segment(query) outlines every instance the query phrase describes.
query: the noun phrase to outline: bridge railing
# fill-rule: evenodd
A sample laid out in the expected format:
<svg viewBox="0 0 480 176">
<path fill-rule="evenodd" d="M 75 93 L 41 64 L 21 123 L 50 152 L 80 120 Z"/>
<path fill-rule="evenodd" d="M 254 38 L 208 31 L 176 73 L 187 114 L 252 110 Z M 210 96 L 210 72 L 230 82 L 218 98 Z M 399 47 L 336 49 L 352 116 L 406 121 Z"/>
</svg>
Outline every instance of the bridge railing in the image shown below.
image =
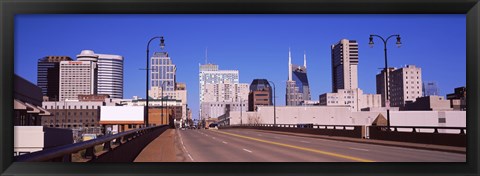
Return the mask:
<svg viewBox="0 0 480 176">
<path fill-rule="evenodd" d="M 325 135 L 334 136 L 351 137 L 358 138 L 363 138 L 365 133 L 365 126 L 357 125 L 324 125 L 302 124 L 275 124 L 277 125 L 269 124 L 244 124 L 240 125 L 232 125 L 221 128 L 244 128 L 261 129 L 277 131 L 290 132 L 304 133 L 311 134 Z"/>
<path fill-rule="evenodd" d="M 393 141 L 441 145 L 461 147 L 466 147 L 466 127 L 450 127 L 428 126 L 390 126 L 390 128 L 383 126 L 372 126 L 350 125 L 324 125 L 302 124 L 243 124 L 241 125 L 232 125 L 222 128 L 246 128 L 267 130 L 288 132 L 305 133 L 322 135 L 335 136 L 372 139 Z"/>
<path fill-rule="evenodd" d="M 147 144 L 157 137 L 169 127 L 168 125 L 160 125 L 162 126 L 145 127 L 147 128 L 136 129 L 123 132 L 113 135 L 108 135 L 95 139 L 77 143 L 57 147 L 18 156 L 13 159 L 17 162 L 43 162 L 47 161 L 60 162 L 71 162 L 71 158 L 72 154 L 85 150 L 84 158 L 89 162 L 103 161 L 112 162 L 132 162 L 135 158 Z M 99 152 L 96 151 L 95 146 L 103 146 Z"/>
<path fill-rule="evenodd" d="M 448 127 L 426 126 L 390 126 L 390 128 L 383 126 L 369 126 L 368 132 L 370 140 L 371 139 L 386 140 L 417 143 L 429 144 L 442 145 L 462 147 L 466 147 L 467 144 L 466 139 L 466 127 Z"/>
</svg>

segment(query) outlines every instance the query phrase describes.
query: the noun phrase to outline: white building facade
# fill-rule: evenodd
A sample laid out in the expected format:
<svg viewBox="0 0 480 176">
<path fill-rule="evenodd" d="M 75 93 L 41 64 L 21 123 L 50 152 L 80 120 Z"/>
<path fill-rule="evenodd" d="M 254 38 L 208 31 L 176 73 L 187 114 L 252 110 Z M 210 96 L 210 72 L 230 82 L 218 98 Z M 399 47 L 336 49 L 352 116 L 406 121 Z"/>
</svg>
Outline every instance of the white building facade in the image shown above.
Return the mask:
<svg viewBox="0 0 480 176">
<path fill-rule="evenodd" d="M 414 65 L 406 65 L 405 67 L 397 69 L 389 69 L 389 94 L 390 106 L 395 107 L 403 107 L 408 100 L 414 102 L 417 98 L 422 97 L 422 92 L 423 88 L 422 81 L 422 73 L 421 68 L 417 67 Z M 379 80 L 379 78 L 384 78 L 384 71 L 377 75 L 377 90 L 384 90 L 385 86 L 383 81 Z"/>
<path fill-rule="evenodd" d="M 110 98 L 123 99 L 123 84 L 124 82 L 123 77 L 124 62 L 123 57 L 119 55 L 103 54 L 98 54 L 98 63 L 97 61 L 98 67 L 98 94 L 106 94 L 110 95 Z"/>
<path fill-rule="evenodd" d="M 112 98 L 119 99 L 123 99 L 123 57 L 119 55 L 105 54 L 101 54 L 95 53 L 91 50 L 82 50 L 82 52 L 77 55 L 77 61 L 87 61 L 95 63 L 97 65 L 97 69 L 95 74 L 97 75 L 96 79 L 96 88 L 97 94 L 107 94 Z"/>
<path fill-rule="evenodd" d="M 202 112 L 201 116 L 206 118 L 207 119 L 213 118 L 217 118 L 229 112 L 235 111 L 240 112 L 240 111 L 245 112 L 248 110 L 248 100 L 246 100 L 242 99 L 242 101 L 232 102 L 203 102 L 201 106 Z"/>
<path fill-rule="evenodd" d="M 87 61 L 61 61 L 60 64 L 60 80 L 59 78 L 60 86 L 59 90 L 60 94 L 60 100 L 62 101 L 67 99 L 70 100 L 77 100 L 79 95 L 84 95 L 97 94 L 97 75 L 96 73 L 97 65 L 95 62 Z"/>
<path fill-rule="evenodd" d="M 248 100 L 249 86 L 248 84 L 244 83 L 220 83 L 216 84 L 206 84 L 205 87 L 204 102 L 235 102 L 243 100 Z"/>
<path fill-rule="evenodd" d="M 239 84 L 239 70 L 219 70 L 218 65 L 212 64 L 205 64 L 203 65 L 199 65 L 199 81 L 200 115 L 201 119 L 211 118 L 217 114 L 208 114 L 213 111 L 204 109 L 210 106 L 202 105 L 206 102 L 212 103 L 217 102 L 239 102 L 241 98 L 243 102 L 244 101 L 248 101 L 248 84 Z"/>
<path fill-rule="evenodd" d="M 363 94 L 362 90 L 358 88 L 355 89 L 338 89 L 336 93 L 327 93 L 320 95 L 319 100 L 320 105 L 329 106 L 334 106 L 345 105 L 350 106 L 351 111 L 360 111 L 365 108 L 376 108 L 381 107 L 381 94 Z"/>
</svg>

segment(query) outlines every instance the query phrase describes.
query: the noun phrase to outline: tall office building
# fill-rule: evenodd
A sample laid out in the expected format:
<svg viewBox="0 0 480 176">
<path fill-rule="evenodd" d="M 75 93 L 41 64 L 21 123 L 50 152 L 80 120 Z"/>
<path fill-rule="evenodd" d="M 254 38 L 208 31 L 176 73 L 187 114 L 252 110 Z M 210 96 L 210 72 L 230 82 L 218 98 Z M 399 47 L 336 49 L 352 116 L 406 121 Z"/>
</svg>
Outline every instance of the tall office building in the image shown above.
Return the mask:
<svg viewBox="0 0 480 176">
<path fill-rule="evenodd" d="M 422 93 L 423 91 L 423 96 L 439 96 L 440 94 L 440 93 L 437 82 L 433 81 L 424 81 L 423 84 L 423 88 Z"/>
<path fill-rule="evenodd" d="M 41 88 L 43 96 L 48 96 L 50 101 L 58 101 L 59 97 L 59 82 L 60 62 L 63 61 L 72 61 L 71 57 L 65 56 L 47 56 L 38 60 L 37 67 L 37 86 Z"/>
<path fill-rule="evenodd" d="M 88 61 L 93 62 L 97 64 L 97 72 L 96 70 L 97 78 L 97 94 L 105 94 L 110 96 L 110 98 L 114 98 L 123 99 L 123 57 L 119 55 L 103 54 L 95 53 L 91 50 L 82 50 L 80 54 L 77 55 L 77 61 Z"/>
<path fill-rule="evenodd" d="M 98 63 L 97 61 L 98 67 L 98 94 L 105 94 L 110 95 L 110 98 L 123 99 L 123 73 L 124 61 L 123 57 L 119 55 L 103 54 L 98 54 Z"/>
<path fill-rule="evenodd" d="M 153 56 L 151 58 L 151 76 L 150 83 L 151 87 L 160 87 L 160 89 L 164 89 L 164 95 L 168 96 L 172 96 L 174 94 L 176 83 L 176 67 L 173 63 L 167 52 L 155 52 Z"/>
<path fill-rule="evenodd" d="M 206 91 L 206 85 L 209 84 L 228 83 L 232 84 L 239 83 L 239 74 L 238 70 L 218 70 L 218 65 L 210 64 L 206 64 L 204 65 L 200 65 L 199 79 L 199 83 L 200 103 L 204 102 Z"/>
<path fill-rule="evenodd" d="M 59 80 L 60 84 L 59 88 L 60 94 L 60 101 L 69 100 L 78 100 L 78 95 L 84 95 L 97 94 L 97 63 L 90 61 L 60 61 L 60 73 Z"/>
<path fill-rule="evenodd" d="M 250 90 L 248 100 L 249 104 L 248 105 L 248 109 L 249 111 L 253 111 L 257 108 L 256 107 L 260 105 L 265 106 L 273 105 L 272 96 L 273 98 L 272 89 L 267 79 L 254 79 L 250 85 Z"/>
<path fill-rule="evenodd" d="M 215 118 L 219 113 L 211 114 L 214 110 L 210 108 L 217 108 L 216 112 L 221 112 L 225 113 L 225 109 L 222 107 L 213 107 L 215 103 L 227 101 L 227 103 L 233 104 L 237 104 L 240 106 L 245 106 L 246 103 L 241 103 L 240 100 L 246 102 L 248 99 L 248 84 L 239 84 L 239 74 L 238 70 L 219 70 L 218 65 L 212 64 L 205 64 L 203 65 L 199 65 L 199 79 L 200 117 L 202 119 L 211 118 Z M 242 108 L 245 112 L 247 108 Z M 239 92 L 237 93 L 231 93 L 234 92 Z"/>
<path fill-rule="evenodd" d="M 286 105 L 289 106 L 297 106 L 302 104 L 307 100 L 311 100 L 311 98 L 308 80 L 307 74 L 306 59 L 306 54 L 304 54 L 304 65 L 302 66 L 292 64 L 291 59 L 291 53 L 289 49 L 289 71 L 288 80 L 286 83 Z"/>
<path fill-rule="evenodd" d="M 174 119 L 180 124 L 186 120 L 188 115 L 187 108 L 187 92 L 185 83 L 176 83 L 176 66 L 167 52 L 163 51 L 161 52 L 155 52 L 150 61 L 151 64 L 150 81 L 149 97 L 155 99 L 162 99 L 167 101 L 172 100 L 180 102 L 179 107 L 181 110 L 181 115 Z"/>
<path fill-rule="evenodd" d="M 418 97 L 422 97 L 422 75 L 421 68 L 417 67 L 414 65 L 406 65 L 405 67 L 397 69 L 389 69 L 390 73 L 389 74 L 389 98 L 391 107 L 403 107 L 408 100 L 414 102 Z M 377 94 L 378 93 L 382 94 L 382 106 L 385 100 L 385 96 L 382 92 L 378 92 L 380 90 L 385 90 L 385 85 L 382 79 L 382 77 L 384 81 L 384 72 L 383 71 L 377 75 Z"/>
<path fill-rule="evenodd" d="M 340 89 L 354 89 L 358 88 L 358 61 L 359 63 L 358 54 L 358 44 L 356 40 L 341 39 L 338 43 L 331 46 L 332 72 L 332 92 L 336 92 Z"/>
</svg>

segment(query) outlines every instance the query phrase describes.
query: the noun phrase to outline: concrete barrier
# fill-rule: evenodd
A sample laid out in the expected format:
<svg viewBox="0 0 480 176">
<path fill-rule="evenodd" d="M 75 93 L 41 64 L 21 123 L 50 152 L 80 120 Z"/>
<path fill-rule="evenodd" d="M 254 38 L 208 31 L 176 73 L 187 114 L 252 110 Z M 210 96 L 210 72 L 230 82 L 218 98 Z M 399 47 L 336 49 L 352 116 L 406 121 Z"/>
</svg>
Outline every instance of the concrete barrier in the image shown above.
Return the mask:
<svg viewBox="0 0 480 176">
<path fill-rule="evenodd" d="M 219 127 L 220 129 L 233 128 L 240 128 L 253 129 L 266 130 L 286 132 L 302 133 L 311 134 L 321 135 L 334 136 L 348 137 L 357 138 L 364 138 L 365 130 L 365 126 L 350 126 L 328 125 L 311 125 L 306 127 L 304 126 L 293 125 L 279 124 L 275 126 L 267 124 L 257 124 L 255 125 L 249 125 L 229 126 L 225 126 Z"/>
<path fill-rule="evenodd" d="M 466 147 L 467 143 L 467 137 L 465 133 L 463 128 L 458 128 L 462 131 L 458 134 L 446 133 L 438 133 L 438 129 L 447 129 L 444 127 L 396 127 L 392 126 L 389 131 L 385 126 L 369 126 L 369 138 L 372 139 L 405 142 L 441 145 L 461 147 Z M 417 129 L 427 129 L 429 128 L 434 129 L 434 132 L 418 132 Z M 411 128 L 410 132 L 401 131 L 395 130 L 398 128 Z M 453 129 L 453 128 L 447 128 L 449 129 Z"/>
</svg>

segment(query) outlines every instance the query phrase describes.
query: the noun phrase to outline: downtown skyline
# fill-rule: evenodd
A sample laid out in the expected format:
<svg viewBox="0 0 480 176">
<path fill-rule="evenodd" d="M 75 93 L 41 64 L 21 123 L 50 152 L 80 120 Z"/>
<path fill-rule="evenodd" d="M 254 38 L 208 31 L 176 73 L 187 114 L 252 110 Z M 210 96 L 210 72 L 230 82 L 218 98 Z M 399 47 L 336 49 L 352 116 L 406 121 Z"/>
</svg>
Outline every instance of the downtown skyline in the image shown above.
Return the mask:
<svg viewBox="0 0 480 176">
<path fill-rule="evenodd" d="M 331 91 L 330 45 L 337 43 L 341 39 L 357 40 L 359 44 L 359 87 L 367 93 L 375 93 L 375 77 L 384 66 L 383 48 L 377 40 L 374 48 L 368 48 L 368 38 L 371 33 L 386 36 L 393 34 L 401 34 L 403 46 L 397 49 L 393 42 L 388 45 L 389 67 L 401 67 L 410 63 L 423 69 L 423 81 L 437 81 L 441 90 L 441 96 L 453 92 L 454 87 L 465 86 L 466 82 L 465 27 L 465 15 L 459 15 L 242 15 L 19 15 L 15 22 L 15 73 L 36 84 L 36 60 L 49 55 L 64 55 L 72 57 L 86 49 L 102 53 L 122 55 L 125 61 L 124 76 L 124 98 L 145 97 L 145 71 L 140 69 L 145 68 L 145 53 L 147 40 L 154 36 L 165 36 L 165 51 L 169 52 L 173 62 L 177 67 L 177 81 L 186 83 L 189 100 L 188 104 L 192 111 L 193 118 L 198 118 L 198 64 L 205 64 L 205 49 L 208 48 L 208 63 L 217 64 L 223 70 L 239 70 L 239 82 L 250 84 L 253 79 L 262 78 L 274 81 L 276 85 L 277 105 L 284 106 L 285 83 L 288 78 L 288 47 L 292 49 L 292 63 L 302 63 L 305 50 L 309 69 L 308 74 L 312 100 L 318 100 L 319 95 Z M 150 55 L 160 50 L 158 41 L 151 44 Z M 94 24 L 92 28 L 84 28 L 90 24 Z"/>
</svg>

